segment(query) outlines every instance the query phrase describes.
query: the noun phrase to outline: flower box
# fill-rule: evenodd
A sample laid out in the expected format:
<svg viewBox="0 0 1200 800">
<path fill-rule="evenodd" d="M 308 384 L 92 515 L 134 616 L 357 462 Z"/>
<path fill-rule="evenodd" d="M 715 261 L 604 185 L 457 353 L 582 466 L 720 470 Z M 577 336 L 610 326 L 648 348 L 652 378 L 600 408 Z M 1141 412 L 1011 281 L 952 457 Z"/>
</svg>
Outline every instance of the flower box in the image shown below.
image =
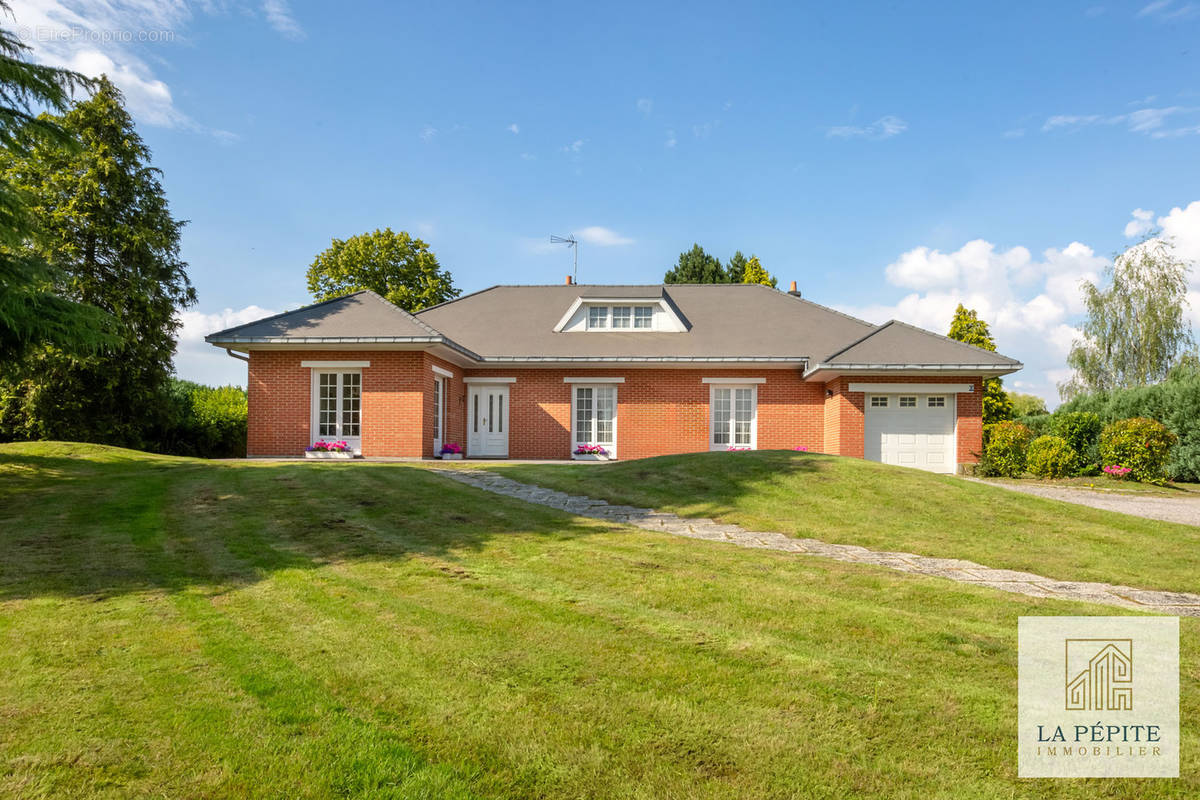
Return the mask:
<svg viewBox="0 0 1200 800">
<path fill-rule="evenodd" d="M 460 451 L 459 453 L 441 453 L 439 457 L 443 460 L 462 460 L 463 455 Z"/>
<path fill-rule="evenodd" d="M 349 460 L 355 457 L 353 452 L 348 450 L 344 451 L 305 451 L 305 459 L 336 460 Z"/>
<path fill-rule="evenodd" d="M 463 448 L 456 442 L 449 442 L 440 447 L 438 455 L 442 460 L 461 460 L 463 457 Z"/>
<path fill-rule="evenodd" d="M 584 461 L 611 461 L 612 457 L 607 454 L 585 453 L 575 453 L 571 455 L 573 460 Z"/>
</svg>

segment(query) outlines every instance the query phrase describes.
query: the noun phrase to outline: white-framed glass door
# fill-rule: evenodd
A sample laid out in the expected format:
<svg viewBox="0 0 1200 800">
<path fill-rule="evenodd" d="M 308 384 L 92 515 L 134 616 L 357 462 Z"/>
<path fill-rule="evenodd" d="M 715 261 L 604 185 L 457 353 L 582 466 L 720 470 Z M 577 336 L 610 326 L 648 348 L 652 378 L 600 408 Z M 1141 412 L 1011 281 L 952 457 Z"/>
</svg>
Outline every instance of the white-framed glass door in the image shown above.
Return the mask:
<svg viewBox="0 0 1200 800">
<path fill-rule="evenodd" d="M 435 375 L 433 396 L 435 412 L 435 420 L 433 446 L 433 451 L 435 455 L 439 453 L 444 442 L 445 434 L 446 384 L 445 378 Z"/>
<path fill-rule="evenodd" d="M 467 411 L 468 445 L 468 456 L 479 457 L 507 457 L 508 453 L 509 389 L 508 385 L 474 384 L 470 386 Z"/>
<path fill-rule="evenodd" d="M 361 454 L 361 412 L 362 376 L 360 370 L 312 370 L 312 440 L 345 441 L 354 454 Z"/>
<path fill-rule="evenodd" d="M 710 450 L 725 450 L 732 447 L 756 449 L 756 422 L 757 386 L 731 386 L 715 385 L 711 387 L 710 404 Z"/>
<path fill-rule="evenodd" d="M 577 385 L 573 386 L 572 407 L 572 452 L 582 445 L 598 445 L 605 448 L 610 457 L 616 458 L 617 420 L 617 387 L 613 385 Z"/>
</svg>

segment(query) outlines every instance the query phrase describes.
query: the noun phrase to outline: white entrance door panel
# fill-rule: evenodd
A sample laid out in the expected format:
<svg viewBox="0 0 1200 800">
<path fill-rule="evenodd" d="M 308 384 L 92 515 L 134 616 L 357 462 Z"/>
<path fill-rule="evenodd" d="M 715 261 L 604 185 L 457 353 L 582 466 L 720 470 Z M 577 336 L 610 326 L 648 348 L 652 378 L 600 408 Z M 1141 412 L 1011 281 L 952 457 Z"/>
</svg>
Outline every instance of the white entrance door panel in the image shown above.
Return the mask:
<svg viewBox="0 0 1200 800">
<path fill-rule="evenodd" d="M 865 394 L 864 454 L 867 459 L 889 464 L 916 468 L 939 473 L 954 473 L 956 469 L 956 449 L 954 395 L 904 394 L 887 394 L 877 395 L 869 392 Z"/>
<path fill-rule="evenodd" d="M 473 385 L 470 389 L 467 412 L 468 446 L 467 455 L 473 457 L 508 457 L 509 387 L 505 385 Z"/>
</svg>

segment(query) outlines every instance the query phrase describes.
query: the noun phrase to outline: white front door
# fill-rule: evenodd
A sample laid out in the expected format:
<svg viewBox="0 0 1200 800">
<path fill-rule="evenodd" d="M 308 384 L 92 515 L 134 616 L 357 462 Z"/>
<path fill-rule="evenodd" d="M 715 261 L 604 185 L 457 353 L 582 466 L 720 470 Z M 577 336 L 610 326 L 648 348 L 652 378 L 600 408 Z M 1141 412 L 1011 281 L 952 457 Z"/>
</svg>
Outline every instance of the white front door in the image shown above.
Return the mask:
<svg viewBox="0 0 1200 800">
<path fill-rule="evenodd" d="M 468 444 L 467 455 L 474 457 L 508 457 L 508 406 L 509 390 L 507 385 L 473 384 L 470 388 L 467 412 Z"/>
<path fill-rule="evenodd" d="M 867 459 L 894 465 L 911 467 L 939 473 L 952 473 L 956 472 L 955 394 L 873 394 L 869 392 L 865 394 L 864 454 Z"/>
</svg>

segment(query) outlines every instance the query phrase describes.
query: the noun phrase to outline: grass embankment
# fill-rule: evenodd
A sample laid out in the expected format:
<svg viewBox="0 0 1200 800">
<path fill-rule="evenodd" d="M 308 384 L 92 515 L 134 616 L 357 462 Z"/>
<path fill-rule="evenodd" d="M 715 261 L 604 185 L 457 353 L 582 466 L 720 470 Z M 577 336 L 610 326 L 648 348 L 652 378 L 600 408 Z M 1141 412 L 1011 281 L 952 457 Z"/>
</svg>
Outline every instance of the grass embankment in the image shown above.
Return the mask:
<svg viewBox="0 0 1200 800">
<path fill-rule="evenodd" d="M 1020 614 L 1113 613 L 1111 609 L 1030 599 L 877 569 L 632 531 L 488 495 L 405 464 L 206 463 L 83 446 L 0 445 L 0 795 L 23 797 L 373 797 L 805 798 L 1188 797 L 1200 793 L 1194 769 L 1177 781 L 1018 781 L 1015 776 L 1016 620 Z M 1200 714 L 1197 629 L 1189 619 L 1183 627 L 1183 765 L 1198 763 L 1200 738 L 1187 722 Z"/>
</svg>

